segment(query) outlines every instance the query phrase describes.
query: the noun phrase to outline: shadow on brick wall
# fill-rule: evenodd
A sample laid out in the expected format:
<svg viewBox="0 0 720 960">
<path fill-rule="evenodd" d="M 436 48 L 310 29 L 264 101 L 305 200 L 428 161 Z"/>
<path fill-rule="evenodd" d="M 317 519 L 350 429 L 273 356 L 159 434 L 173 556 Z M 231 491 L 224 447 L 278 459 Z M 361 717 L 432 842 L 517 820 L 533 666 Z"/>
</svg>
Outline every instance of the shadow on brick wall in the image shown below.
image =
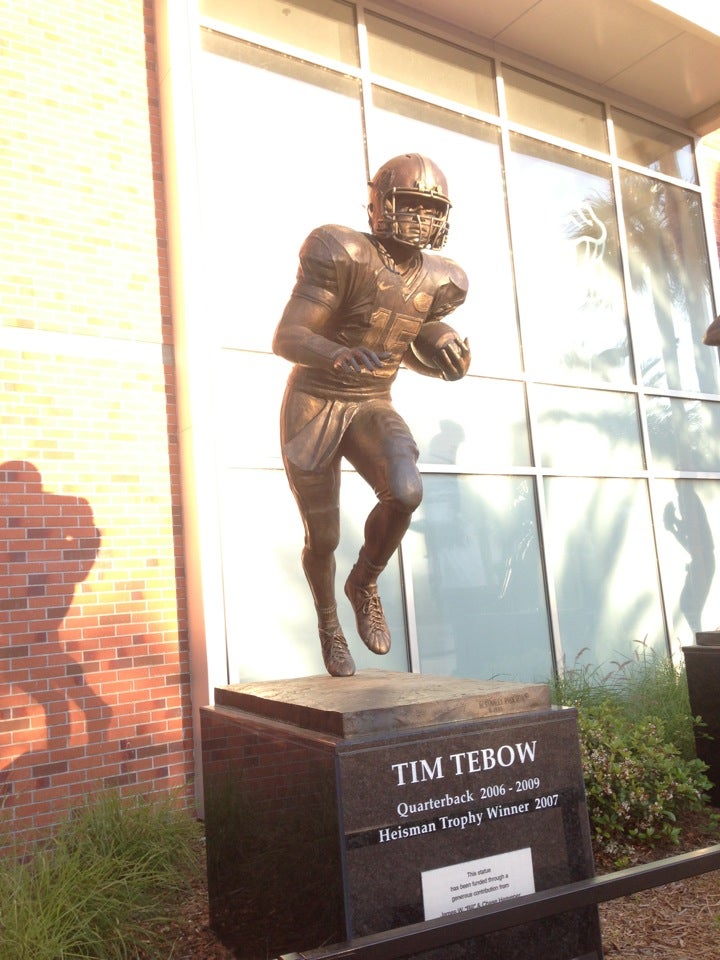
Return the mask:
<svg viewBox="0 0 720 960">
<path fill-rule="evenodd" d="M 18 794 L 33 791 L 38 801 L 52 802 L 51 788 L 60 786 L 72 763 L 75 771 L 84 753 L 89 768 L 92 764 L 91 757 L 99 751 L 112 717 L 112 709 L 87 681 L 88 670 L 99 666 L 96 660 L 84 660 L 88 643 L 83 641 L 83 624 L 64 626 L 78 585 L 89 576 L 102 542 L 89 502 L 81 497 L 54 494 L 43 489 L 42 476 L 31 462 L 15 461 L 0 464 L 0 797 L 12 808 Z"/>
</svg>

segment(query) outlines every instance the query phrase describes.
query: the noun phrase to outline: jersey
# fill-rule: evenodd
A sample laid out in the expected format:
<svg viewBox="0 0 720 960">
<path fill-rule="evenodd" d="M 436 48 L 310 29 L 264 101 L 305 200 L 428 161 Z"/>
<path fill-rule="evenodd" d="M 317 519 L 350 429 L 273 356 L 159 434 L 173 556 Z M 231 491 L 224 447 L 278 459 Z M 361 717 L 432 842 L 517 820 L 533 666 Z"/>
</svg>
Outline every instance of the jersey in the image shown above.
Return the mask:
<svg viewBox="0 0 720 960">
<path fill-rule="evenodd" d="M 330 309 L 326 329 L 318 332 L 341 346 L 362 347 L 387 356 L 380 369 L 356 375 L 306 366 L 297 366 L 291 376 L 295 388 L 318 397 L 351 400 L 387 397 L 404 356 L 425 322 L 444 318 L 464 302 L 469 284 L 464 269 L 447 257 L 417 251 L 414 261 L 405 273 L 400 273 L 378 240 L 371 235 L 336 225 L 325 225 L 314 230 L 302 245 L 294 295 L 322 304 Z"/>
</svg>

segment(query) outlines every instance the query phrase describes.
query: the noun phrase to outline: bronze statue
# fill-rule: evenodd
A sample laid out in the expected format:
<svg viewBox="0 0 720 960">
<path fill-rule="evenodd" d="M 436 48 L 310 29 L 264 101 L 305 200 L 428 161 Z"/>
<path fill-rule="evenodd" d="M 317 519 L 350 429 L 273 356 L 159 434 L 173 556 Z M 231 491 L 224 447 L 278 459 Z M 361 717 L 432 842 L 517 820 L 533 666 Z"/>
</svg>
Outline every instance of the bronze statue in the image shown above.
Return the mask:
<svg viewBox="0 0 720 960">
<path fill-rule="evenodd" d="M 445 177 L 432 159 L 410 153 L 385 162 L 369 184 L 369 234 L 342 226 L 326 225 L 313 230 L 300 249 L 297 281 L 274 336 L 273 351 L 295 364 L 288 381 L 281 412 L 281 442 L 285 468 L 304 523 L 305 535 L 302 563 L 314 599 L 324 663 L 332 676 L 352 676 L 356 668 L 338 619 L 335 592 L 335 555 L 340 529 L 339 492 L 343 456 L 373 488 L 379 500 L 365 521 L 363 546 L 344 586 L 355 613 L 359 635 L 368 648 L 379 655 L 389 652 L 391 640 L 377 589 L 377 578 L 397 548 L 422 497 L 422 481 L 416 465 L 418 450 L 407 425 L 393 407 L 390 390 L 401 363 L 418 373 L 451 381 L 464 377 L 470 365 L 470 345 L 442 320 L 465 300 L 468 280 L 463 269 L 447 257 L 424 254 L 424 249 L 440 250 L 446 239 L 450 206 Z"/>
<path fill-rule="evenodd" d="M 714 319 L 705 332 L 702 340 L 703 344 L 710 346 L 720 346 L 720 315 Z"/>
</svg>

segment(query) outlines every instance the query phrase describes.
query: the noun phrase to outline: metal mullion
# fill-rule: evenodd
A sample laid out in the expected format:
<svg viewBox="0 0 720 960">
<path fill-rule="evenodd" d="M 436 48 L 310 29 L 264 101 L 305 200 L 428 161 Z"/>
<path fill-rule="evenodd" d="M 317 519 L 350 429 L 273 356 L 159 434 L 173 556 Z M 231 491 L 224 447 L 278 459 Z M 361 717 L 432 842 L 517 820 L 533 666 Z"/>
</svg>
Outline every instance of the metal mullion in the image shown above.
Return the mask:
<svg viewBox="0 0 720 960">
<path fill-rule="evenodd" d="M 495 126 L 499 126 L 499 119 L 497 114 L 489 113 L 454 100 L 447 99 L 431 92 L 396 81 L 383 75 L 371 73 L 370 79 L 373 86 L 413 99 L 418 100 L 470 119 L 486 123 Z"/>
<path fill-rule="evenodd" d="M 650 168 L 618 157 L 617 162 L 618 167 L 654 180 L 658 180 L 683 189 L 696 193 L 700 193 L 701 189 L 700 185 L 688 181 Z"/>
<path fill-rule="evenodd" d="M 455 464 L 446 465 L 426 462 L 419 460 L 418 466 L 424 474 L 431 475 L 474 476 L 506 476 L 513 475 L 534 477 L 537 471 L 534 466 L 525 467 L 516 465 L 498 464 L 485 467 L 477 467 L 459 466 Z"/>
<path fill-rule="evenodd" d="M 616 148 L 613 122 L 608 114 L 607 124 L 610 143 L 613 154 L 611 161 L 611 177 L 614 196 L 624 294 L 624 303 L 626 312 L 631 366 L 635 389 L 638 397 L 638 409 L 641 421 L 641 437 L 643 445 L 644 463 L 648 464 L 649 442 L 646 424 L 646 414 L 642 386 L 642 374 L 636 352 L 630 296 L 632 289 L 630 270 L 630 258 L 626 232 L 619 167 L 616 156 Z"/>
<path fill-rule="evenodd" d="M 495 67 L 496 79 L 496 92 L 501 123 L 501 138 L 500 149 L 505 195 L 506 217 L 509 244 L 511 253 L 511 269 L 515 306 L 516 324 L 525 389 L 525 401 L 527 428 L 530 457 L 534 472 L 534 491 L 537 520 L 539 551 L 550 631 L 551 656 L 556 673 L 562 668 L 563 660 L 557 599 L 551 562 L 552 548 L 548 546 L 548 525 L 543 471 L 538 467 L 537 445 L 536 438 L 538 434 L 532 395 L 534 385 L 528 374 L 524 358 L 522 332 L 514 254 L 513 229 L 510 213 L 513 185 L 509 170 L 508 158 L 512 152 L 510 142 L 510 128 L 508 117 L 501 61 L 496 61 Z"/>
<path fill-rule="evenodd" d="M 669 388 L 665 389 L 661 389 L 654 387 L 648 387 L 643 392 L 649 397 L 657 397 L 705 402 L 720 402 L 720 394 L 714 393 L 705 393 L 690 391 L 683 391 Z"/>
<path fill-rule="evenodd" d="M 526 409 L 528 436 L 531 460 L 535 467 L 535 493 L 539 547 L 549 621 L 552 660 L 556 675 L 561 675 L 564 670 L 564 661 L 554 572 L 556 565 L 552 562 L 554 549 L 549 543 L 549 524 L 546 506 L 545 473 L 540 465 L 540 459 L 537 452 L 539 432 L 535 409 L 534 392 L 535 384 L 529 381 L 526 385 Z"/>
<path fill-rule="evenodd" d="M 635 341 L 630 297 L 632 290 L 630 271 L 630 261 L 620 176 L 621 167 L 618 161 L 613 122 L 608 112 L 608 124 L 611 147 L 613 151 L 612 174 L 616 213 L 618 224 L 618 234 L 627 316 L 630 353 L 636 388 L 637 403 L 643 459 L 646 470 L 646 483 L 649 499 L 651 526 L 651 532 L 655 555 L 655 565 L 661 604 L 661 611 L 666 641 L 666 651 L 670 656 L 670 626 L 668 612 L 668 600 L 665 591 L 660 559 L 655 507 L 656 499 L 656 491 L 648 424 L 646 396 L 640 365 L 635 348 Z"/>
<path fill-rule="evenodd" d="M 516 134 L 553 146 L 596 160 L 609 165 L 612 159 L 608 153 L 556 136 L 508 119 L 507 124 L 510 133 Z"/>
<path fill-rule="evenodd" d="M 360 65 L 360 100 L 363 128 L 366 177 L 369 184 L 373 172 L 370 168 L 370 144 L 374 145 L 376 139 L 372 131 L 374 119 L 374 109 L 372 95 L 372 83 L 370 77 L 369 65 L 370 61 L 365 18 L 365 8 L 361 2 L 355 5 L 358 52 Z"/>
<path fill-rule="evenodd" d="M 637 393 L 637 385 L 633 383 L 624 383 L 626 384 L 604 382 L 575 380 L 538 376 L 526 378 L 539 385 L 575 389 L 591 390 L 596 392 L 613 393 L 626 393 L 633 394 Z"/>
<path fill-rule="evenodd" d="M 263 34 L 258 34 L 246 29 L 237 27 L 227 22 L 206 17 L 202 17 L 199 23 L 201 32 L 206 30 L 265 49 L 287 56 L 295 60 L 308 63 L 322 67 L 336 73 L 341 73 L 356 78 L 360 77 L 360 68 L 352 64 L 342 61 L 338 61 L 307 49 L 293 46 Z"/>
<path fill-rule="evenodd" d="M 405 560 L 402 541 L 398 548 L 398 560 L 400 569 L 401 589 L 405 619 L 406 635 L 410 672 L 415 673 L 421 673 L 419 642 L 414 595 L 414 587 L 410 565 Z"/>
</svg>

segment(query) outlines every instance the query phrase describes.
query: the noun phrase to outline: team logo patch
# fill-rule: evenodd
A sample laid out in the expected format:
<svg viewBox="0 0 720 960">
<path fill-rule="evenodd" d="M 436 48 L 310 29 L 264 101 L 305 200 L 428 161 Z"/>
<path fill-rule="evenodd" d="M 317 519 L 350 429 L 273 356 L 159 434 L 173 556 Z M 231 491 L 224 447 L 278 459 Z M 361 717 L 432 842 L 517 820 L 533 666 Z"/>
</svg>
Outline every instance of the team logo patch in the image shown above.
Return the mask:
<svg viewBox="0 0 720 960">
<path fill-rule="evenodd" d="M 413 299 L 413 304 L 416 310 L 420 313 L 427 313 L 432 303 L 432 297 L 430 294 L 423 292 L 419 292 Z"/>
</svg>

